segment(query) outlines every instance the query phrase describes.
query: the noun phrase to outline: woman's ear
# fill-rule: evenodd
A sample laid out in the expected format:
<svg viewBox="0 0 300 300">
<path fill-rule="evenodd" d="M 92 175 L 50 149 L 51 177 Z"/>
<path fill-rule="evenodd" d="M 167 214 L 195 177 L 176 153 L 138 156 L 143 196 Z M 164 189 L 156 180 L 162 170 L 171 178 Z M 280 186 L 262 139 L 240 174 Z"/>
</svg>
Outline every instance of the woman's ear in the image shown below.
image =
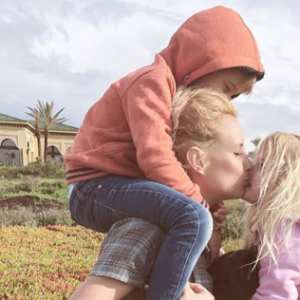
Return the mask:
<svg viewBox="0 0 300 300">
<path fill-rule="evenodd" d="M 203 175 L 205 175 L 205 168 L 207 164 L 207 159 L 205 151 L 195 146 L 192 146 L 187 152 L 187 160 L 191 168 Z"/>
</svg>

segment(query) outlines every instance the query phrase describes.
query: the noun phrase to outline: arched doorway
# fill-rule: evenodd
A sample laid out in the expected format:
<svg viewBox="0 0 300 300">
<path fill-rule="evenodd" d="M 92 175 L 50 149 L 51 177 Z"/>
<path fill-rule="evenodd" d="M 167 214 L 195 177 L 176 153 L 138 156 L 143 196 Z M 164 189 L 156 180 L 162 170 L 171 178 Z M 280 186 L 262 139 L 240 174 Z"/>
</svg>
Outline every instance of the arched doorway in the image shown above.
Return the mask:
<svg viewBox="0 0 300 300">
<path fill-rule="evenodd" d="M 47 148 L 47 160 L 54 160 L 57 165 L 62 166 L 63 162 L 63 158 L 62 155 L 57 147 L 52 145 Z"/>
<path fill-rule="evenodd" d="M 20 160 L 20 149 L 16 146 L 15 142 L 10 139 L 4 139 L 1 144 L 0 149 L 0 161 L 3 165 L 8 166 L 19 166 L 21 165 Z"/>
</svg>

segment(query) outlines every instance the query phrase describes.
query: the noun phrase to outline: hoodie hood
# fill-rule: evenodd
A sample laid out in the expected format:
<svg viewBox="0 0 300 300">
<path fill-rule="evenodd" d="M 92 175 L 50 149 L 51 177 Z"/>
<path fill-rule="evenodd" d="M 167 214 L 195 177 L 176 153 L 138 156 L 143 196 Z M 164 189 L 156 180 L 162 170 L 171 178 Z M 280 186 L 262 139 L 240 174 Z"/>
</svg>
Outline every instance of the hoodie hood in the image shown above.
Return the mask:
<svg viewBox="0 0 300 300">
<path fill-rule="evenodd" d="M 252 69 L 257 72 L 257 77 L 259 81 L 264 75 L 264 69 L 261 63 L 259 52 L 256 42 L 250 30 L 245 24 L 239 14 L 231 9 L 222 6 L 218 6 L 211 9 L 205 10 L 198 13 L 189 18 L 177 31 L 172 37 L 168 46 L 159 53 L 165 60 L 172 71 L 176 81 L 177 86 L 181 84 L 186 86 L 195 80 L 207 74 L 223 69 L 235 67 L 243 67 Z"/>
</svg>

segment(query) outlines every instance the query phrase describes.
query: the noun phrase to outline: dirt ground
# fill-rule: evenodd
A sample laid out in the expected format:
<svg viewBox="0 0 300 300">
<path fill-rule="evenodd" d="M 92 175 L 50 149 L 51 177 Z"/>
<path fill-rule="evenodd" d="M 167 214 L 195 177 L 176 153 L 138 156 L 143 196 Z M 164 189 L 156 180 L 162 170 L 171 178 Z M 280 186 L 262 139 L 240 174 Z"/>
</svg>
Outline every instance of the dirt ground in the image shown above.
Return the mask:
<svg viewBox="0 0 300 300">
<path fill-rule="evenodd" d="M 40 200 L 38 197 L 34 196 L 27 195 L 25 196 L 18 196 L 10 198 L 4 199 L 0 199 L 0 210 L 3 209 L 16 209 L 19 207 L 24 207 L 29 208 L 36 212 L 44 211 L 48 209 L 61 209 L 65 206 L 64 205 L 56 200 L 50 199 L 46 199 Z"/>
</svg>

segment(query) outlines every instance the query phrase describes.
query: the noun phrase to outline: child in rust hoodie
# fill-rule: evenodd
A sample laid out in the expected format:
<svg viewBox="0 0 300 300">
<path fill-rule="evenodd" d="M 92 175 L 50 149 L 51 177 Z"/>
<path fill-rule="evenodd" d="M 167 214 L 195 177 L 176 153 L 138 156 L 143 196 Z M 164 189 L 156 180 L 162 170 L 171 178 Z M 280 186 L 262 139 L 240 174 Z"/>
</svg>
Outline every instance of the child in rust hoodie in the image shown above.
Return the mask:
<svg viewBox="0 0 300 300">
<path fill-rule="evenodd" d="M 161 226 L 169 232 L 164 241 L 155 263 L 146 300 L 175 300 L 179 298 L 189 278 L 199 256 L 210 239 L 212 228 L 212 220 L 207 204 L 201 195 L 198 185 L 192 182 L 173 152 L 171 134 L 172 130 L 171 113 L 172 99 L 179 85 L 209 88 L 225 93 L 231 99 L 242 93 L 250 93 L 254 81 L 262 79 L 264 72 L 256 43 L 251 33 L 239 15 L 232 10 L 224 7 L 216 7 L 196 14 L 187 20 L 172 37 L 168 46 L 157 55 L 153 64 L 138 70 L 112 84 L 100 100 L 93 105 L 87 113 L 73 145 L 64 158 L 67 169 L 67 178 L 70 194 L 70 207 L 72 218 L 81 225 L 104 233 L 117 221 L 123 218 L 132 217 L 147 219 Z"/>
</svg>

